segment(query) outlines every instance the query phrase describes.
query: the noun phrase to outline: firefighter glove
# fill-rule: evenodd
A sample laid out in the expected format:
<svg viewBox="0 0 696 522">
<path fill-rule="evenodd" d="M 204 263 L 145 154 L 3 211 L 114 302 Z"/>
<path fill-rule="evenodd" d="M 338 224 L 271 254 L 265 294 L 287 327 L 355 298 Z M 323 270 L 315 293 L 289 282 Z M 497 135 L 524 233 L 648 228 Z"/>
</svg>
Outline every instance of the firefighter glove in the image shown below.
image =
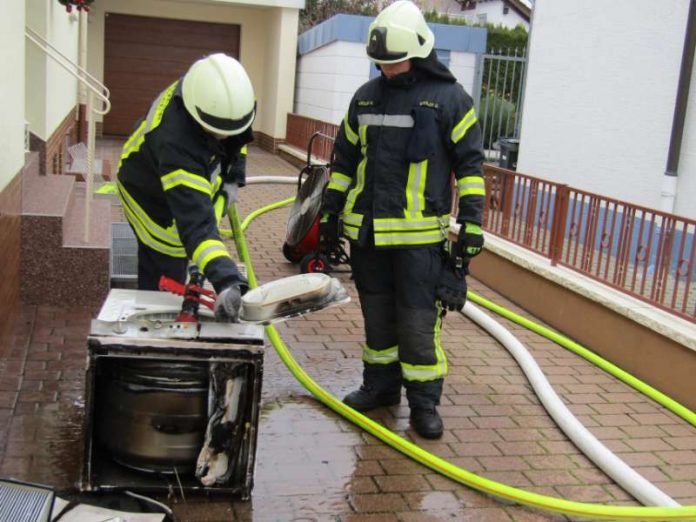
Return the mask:
<svg viewBox="0 0 696 522">
<path fill-rule="evenodd" d="M 461 311 L 465 305 L 467 291 L 466 276 L 466 268 L 462 266 L 457 266 L 454 262 L 448 261 L 443 268 L 436 290 L 436 296 L 441 302 L 443 309 L 452 311 L 456 310 Z"/>
<path fill-rule="evenodd" d="M 484 244 L 484 237 L 480 226 L 473 223 L 465 222 L 460 227 L 458 237 L 454 245 L 452 253 L 453 256 L 459 256 L 465 258 L 470 258 L 474 257 L 480 253 Z"/>
<path fill-rule="evenodd" d="M 214 311 L 216 320 L 226 322 L 238 322 L 239 316 L 239 311 L 241 304 L 241 292 L 240 285 L 235 284 L 225 288 L 219 293 L 214 306 Z"/>
<path fill-rule="evenodd" d="M 325 213 L 322 217 L 319 224 L 320 244 L 320 248 L 324 251 L 331 251 L 339 242 L 340 232 L 339 227 L 340 223 L 337 215 Z"/>
</svg>

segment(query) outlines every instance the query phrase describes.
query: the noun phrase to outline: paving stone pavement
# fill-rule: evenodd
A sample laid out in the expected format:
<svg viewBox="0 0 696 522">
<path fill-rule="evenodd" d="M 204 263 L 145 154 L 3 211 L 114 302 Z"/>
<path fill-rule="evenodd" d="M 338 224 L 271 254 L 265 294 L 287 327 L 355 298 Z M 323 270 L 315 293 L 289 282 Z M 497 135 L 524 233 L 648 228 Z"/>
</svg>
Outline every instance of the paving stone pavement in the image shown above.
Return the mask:
<svg viewBox="0 0 696 522">
<path fill-rule="evenodd" d="M 440 521 L 558 521 L 570 518 L 503 502 L 456 483 L 415 462 L 349 423 L 314 399 L 290 374 L 271 347 L 265 355 L 262 402 L 254 491 L 250 501 L 188 496 L 167 499 L 181 521 L 339 521 L 343 522 Z M 639 504 L 580 453 L 548 417 L 513 358 L 486 333 L 460 314 L 447 314 L 442 339 L 450 361 L 441 410 L 447 430 L 440 441 L 425 441 L 410 430 L 405 396 L 400 406 L 370 412 L 369 416 L 400 435 L 452 463 L 488 478 L 531 491 L 574 500 L 620 505 Z M 89 322 L 99 309 L 24 306 L 13 343 L 0 347 L 0 475 L 50 484 L 61 490 L 73 490 L 78 479 L 82 444 L 84 369 Z M 528 347 L 567 406 L 597 437 L 635 469 L 682 504 L 696 504 L 696 428 L 575 355 L 505 319 L 495 317 Z M 277 327 L 294 356 L 314 380 L 339 398 L 360 383 L 363 318 L 349 273 L 335 274 L 350 292 L 352 302 L 282 323 Z M 298 273 L 298 267 L 285 260 L 281 252 L 288 212 L 285 208 L 265 214 L 252 223 L 246 233 L 255 270 L 261 283 Z M 239 208 L 242 216 L 263 205 L 295 194 L 295 186 L 249 186 L 241 190 Z M 248 175 L 297 175 L 298 170 L 277 157 L 251 147 Z M 536 319 L 517 306 L 475 280 L 475 261 L 470 286 L 475 292 L 526 317 Z"/>
</svg>

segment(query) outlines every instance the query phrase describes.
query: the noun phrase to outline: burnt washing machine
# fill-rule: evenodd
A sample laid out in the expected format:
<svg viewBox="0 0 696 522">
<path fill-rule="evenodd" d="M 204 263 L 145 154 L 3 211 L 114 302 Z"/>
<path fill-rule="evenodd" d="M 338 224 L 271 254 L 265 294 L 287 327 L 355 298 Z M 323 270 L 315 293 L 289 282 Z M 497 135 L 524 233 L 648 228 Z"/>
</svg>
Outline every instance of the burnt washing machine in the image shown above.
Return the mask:
<svg viewBox="0 0 696 522">
<path fill-rule="evenodd" d="M 245 499 L 250 496 L 253 482 L 265 342 L 262 325 L 214 322 L 213 314 L 202 307 L 197 321 L 181 321 L 182 297 L 164 292 L 112 289 L 92 325 L 88 341 L 88 367 L 86 376 L 85 441 L 81 486 L 82 491 L 138 490 L 154 492 L 187 491 L 230 494 Z"/>
</svg>

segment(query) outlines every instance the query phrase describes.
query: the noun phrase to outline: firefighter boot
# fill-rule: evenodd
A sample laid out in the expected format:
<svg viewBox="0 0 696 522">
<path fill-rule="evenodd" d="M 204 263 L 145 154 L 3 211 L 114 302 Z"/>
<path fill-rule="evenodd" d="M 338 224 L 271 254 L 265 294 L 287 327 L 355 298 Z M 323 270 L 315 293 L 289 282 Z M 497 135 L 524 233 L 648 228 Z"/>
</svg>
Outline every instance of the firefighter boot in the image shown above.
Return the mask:
<svg viewBox="0 0 696 522">
<path fill-rule="evenodd" d="M 412 427 L 420 436 L 430 439 L 436 439 L 441 437 L 443 432 L 443 423 L 441 418 L 437 411 L 436 407 L 440 402 L 440 398 L 442 391 L 443 379 L 433 381 L 415 382 L 406 382 L 406 391 L 410 409 L 410 422 Z"/>
<path fill-rule="evenodd" d="M 376 408 L 398 405 L 401 399 L 401 370 L 399 362 L 383 365 L 365 364 L 363 375 L 363 383 L 358 390 L 353 391 L 344 397 L 343 402 L 357 411 L 366 412 Z"/>
</svg>

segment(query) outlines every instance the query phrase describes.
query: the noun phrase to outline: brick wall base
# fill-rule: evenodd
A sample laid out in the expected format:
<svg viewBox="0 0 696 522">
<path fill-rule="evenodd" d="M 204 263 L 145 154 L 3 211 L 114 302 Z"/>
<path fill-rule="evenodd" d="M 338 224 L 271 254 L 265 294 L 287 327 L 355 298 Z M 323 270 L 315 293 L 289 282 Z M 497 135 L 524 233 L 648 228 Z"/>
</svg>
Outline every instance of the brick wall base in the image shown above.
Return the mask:
<svg viewBox="0 0 696 522">
<path fill-rule="evenodd" d="M 78 106 L 71 110 L 58 127 L 46 142 L 33 134 L 30 134 L 30 150 L 39 152 L 39 175 L 54 174 L 52 175 L 62 174 L 68 159 L 67 147 L 72 144 L 76 143 L 78 139 L 78 126 L 77 124 Z"/>
<path fill-rule="evenodd" d="M 20 264 L 21 242 L 21 223 L 22 177 L 19 172 L 6 187 L 0 191 L 0 246 L 0 266 L 2 266 L 2 276 L 0 280 L 0 327 L 0 359 L 2 359 L 5 347 L 9 346 L 10 337 L 13 331 L 17 313 L 20 308 Z"/>
</svg>

